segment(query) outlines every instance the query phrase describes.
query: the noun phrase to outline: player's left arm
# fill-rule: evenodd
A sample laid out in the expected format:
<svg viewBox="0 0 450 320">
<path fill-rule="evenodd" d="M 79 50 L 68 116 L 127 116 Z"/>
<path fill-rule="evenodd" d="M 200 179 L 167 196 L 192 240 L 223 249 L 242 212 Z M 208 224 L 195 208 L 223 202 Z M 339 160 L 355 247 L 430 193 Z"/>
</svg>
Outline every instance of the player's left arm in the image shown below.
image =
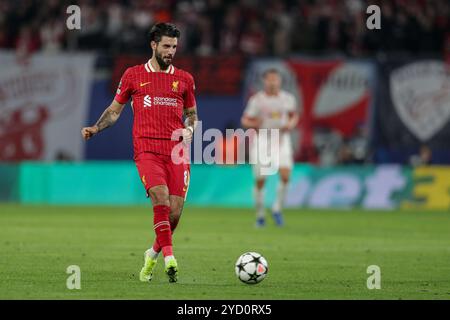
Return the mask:
<svg viewBox="0 0 450 320">
<path fill-rule="evenodd" d="M 288 113 L 288 121 L 286 125 L 283 129 L 286 131 L 290 131 L 294 129 L 295 129 L 299 121 L 299 115 L 297 111 L 292 111 Z"/>
<path fill-rule="evenodd" d="M 183 139 L 186 143 L 190 143 L 192 141 L 192 137 L 198 123 L 197 106 L 192 106 L 194 107 L 186 108 L 184 109 L 185 123 L 185 129 L 183 129 Z"/>
<path fill-rule="evenodd" d="M 185 129 L 183 129 L 183 141 L 186 143 L 190 143 L 192 140 L 193 134 L 198 123 L 198 119 L 196 102 L 195 95 L 195 85 L 193 77 L 188 73 L 187 84 L 187 89 L 184 95 L 184 103 Z"/>
<path fill-rule="evenodd" d="M 297 125 L 299 121 L 299 114 L 297 106 L 295 97 L 291 95 L 288 100 L 288 120 L 286 126 L 282 128 L 282 131 L 291 131 L 296 128 Z"/>
</svg>

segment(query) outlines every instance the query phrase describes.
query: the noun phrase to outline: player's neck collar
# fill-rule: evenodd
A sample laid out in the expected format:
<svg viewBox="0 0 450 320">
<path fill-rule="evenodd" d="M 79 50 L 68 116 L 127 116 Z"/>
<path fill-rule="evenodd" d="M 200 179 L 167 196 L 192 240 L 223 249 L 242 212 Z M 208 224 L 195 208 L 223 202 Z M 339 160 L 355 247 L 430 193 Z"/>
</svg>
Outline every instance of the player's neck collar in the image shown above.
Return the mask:
<svg viewBox="0 0 450 320">
<path fill-rule="evenodd" d="M 148 62 L 144 65 L 147 72 L 157 72 L 159 71 L 156 71 L 150 62 L 150 60 L 148 60 Z M 169 65 L 169 67 L 165 70 L 160 72 L 162 72 L 170 74 L 174 74 L 174 67 L 173 65 Z"/>
</svg>

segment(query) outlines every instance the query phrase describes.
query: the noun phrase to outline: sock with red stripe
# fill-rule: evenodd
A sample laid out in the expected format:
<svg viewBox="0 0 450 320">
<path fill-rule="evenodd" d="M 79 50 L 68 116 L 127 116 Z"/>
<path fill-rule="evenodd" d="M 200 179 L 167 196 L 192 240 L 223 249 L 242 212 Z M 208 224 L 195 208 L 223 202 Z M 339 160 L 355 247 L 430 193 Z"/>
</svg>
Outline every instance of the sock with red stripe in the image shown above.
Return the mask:
<svg viewBox="0 0 450 320">
<path fill-rule="evenodd" d="M 148 253 L 152 259 L 157 259 L 161 251 L 161 247 L 158 242 L 156 238 L 152 246 L 149 250 Z M 170 223 L 172 236 L 177 226 L 179 220 L 177 220 L 175 221 Z"/>
<path fill-rule="evenodd" d="M 172 240 L 172 232 L 169 220 L 170 206 L 158 205 L 153 207 L 154 215 L 154 228 L 156 235 L 156 239 L 155 241 L 156 247 L 154 246 L 151 251 L 158 252 L 155 248 L 162 250 L 164 257 L 173 255 Z"/>
</svg>

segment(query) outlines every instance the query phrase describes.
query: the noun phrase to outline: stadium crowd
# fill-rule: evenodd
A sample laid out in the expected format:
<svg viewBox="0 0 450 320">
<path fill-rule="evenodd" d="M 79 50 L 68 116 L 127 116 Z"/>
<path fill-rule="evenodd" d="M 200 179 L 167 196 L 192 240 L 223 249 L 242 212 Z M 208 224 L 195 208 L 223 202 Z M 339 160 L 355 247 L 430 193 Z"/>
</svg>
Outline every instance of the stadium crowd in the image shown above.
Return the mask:
<svg viewBox="0 0 450 320">
<path fill-rule="evenodd" d="M 38 50 L 51 51 L 70 49 L 96 50 L 110 52 L 144 52 L 149 49 L 142 39 L 152 24 L 158 21 L 172 21 L 181 29 L 183 36 L 179 51 L 205 55 L 220 53 L 240 52 L 250 56 L 283 56 L 294 53 L 341 53 L 351 56 L 364 56 L 382 52 L 398 51 L 420 53 L 441 53 L 450 51 L 450 31 L 449 26 L 450 4 L 448 0 L 373 0 L 230 0 L 80 0 L 74 1 L 62 0 L 27 0 L 19 1 L 0 1 L 0 48 L 24 49 L 33 52 Z M 382 12 L 382 30 L 368 30 L 366 26 L 368 4 L 379 4 Z M 81 7 L 81 30 L 69 31 L 65 25 L 67 17 L 66 8 L 73 3 Z"/>
<path fill-rule="evenodd" d="M 177 52 L 201 56 L 222 55 L 241 53 L 243 57 L 272 56 L 283 57 L 295 54 L 309 54 L 318 55 L 343 54 L 350 57 L 363 57 L 386 53 L 442 54 L 450 58 L 450 2 L 445 0 L 245 0 L 24 0 L 19 1 L 3 0 L 0 4 L 0 48 L 15 49 L 20 53 L 45 52 L 54 52 L 70 50 L 86 50 L 98 52 L 105 56 L 128 53 L 148 54 L 148 43 L 142 40 L 155 22 L 173 21 L 181 31 L 182 35 Z M 367 144 L 367 130 L 362 129 L 350 139 L 344 139 L 339 133 L 324 131 L 319 128 L 315 134 L 314 144 L 319 157 L 318 161 L 324 165 L 362 163 L 371 162 L 371 154 Z M 367 16 L 366 9 L 370 4 L 377 4 L 381 9 L 381 30 L 369 30 L 366 25 Z M 69 16 L 65 9 L 74 3 L 81 8 L 81 29 L 69 31 L 66 26 L 66 20 Z"/>
</svg>

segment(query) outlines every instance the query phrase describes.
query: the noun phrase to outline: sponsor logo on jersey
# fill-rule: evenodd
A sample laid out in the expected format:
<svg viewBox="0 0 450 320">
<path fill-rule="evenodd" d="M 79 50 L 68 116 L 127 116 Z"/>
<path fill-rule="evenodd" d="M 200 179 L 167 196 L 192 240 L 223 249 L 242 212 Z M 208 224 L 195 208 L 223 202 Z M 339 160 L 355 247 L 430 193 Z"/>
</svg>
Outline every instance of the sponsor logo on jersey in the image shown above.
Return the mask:
<svg viewBox="0 0 450 320">
<path fill-rule="evenodd" d="M 148 95 L 147 94 L 144 98 L 144 109 L 145 107 L 158 106 L 169 106 L 176 107 L 177 105 L 177 100 L 176 98 L 162 97 L 152 97 Z"/>
<path fill-rule="evenodd" d="M 162 97 L 154 97 L 153 99 L 153 103 L 155 106 L 158 105 L 172 106 L 176 107 L 177 105 L 177 100 L 176 98 Z"/>
<path fill-rule="evenodd" d="M 276 111 L 272 111 L 270 117 L 273 119 L 280 119 L 281 117 L 281 112 Z"/>
<path fill-rule="evenodd" d="M 143 83 L 140 83 L 140 87 L 142 87 L 150 83 L 151 82 L 147 82 Z"/>
<path fill-rule="evenodd" d="M 144 108 L 147 107 L 151 107 L 152 105 L 151 97 L 148 95 L 147 94 L 144 98 Z"/>
</svg>

